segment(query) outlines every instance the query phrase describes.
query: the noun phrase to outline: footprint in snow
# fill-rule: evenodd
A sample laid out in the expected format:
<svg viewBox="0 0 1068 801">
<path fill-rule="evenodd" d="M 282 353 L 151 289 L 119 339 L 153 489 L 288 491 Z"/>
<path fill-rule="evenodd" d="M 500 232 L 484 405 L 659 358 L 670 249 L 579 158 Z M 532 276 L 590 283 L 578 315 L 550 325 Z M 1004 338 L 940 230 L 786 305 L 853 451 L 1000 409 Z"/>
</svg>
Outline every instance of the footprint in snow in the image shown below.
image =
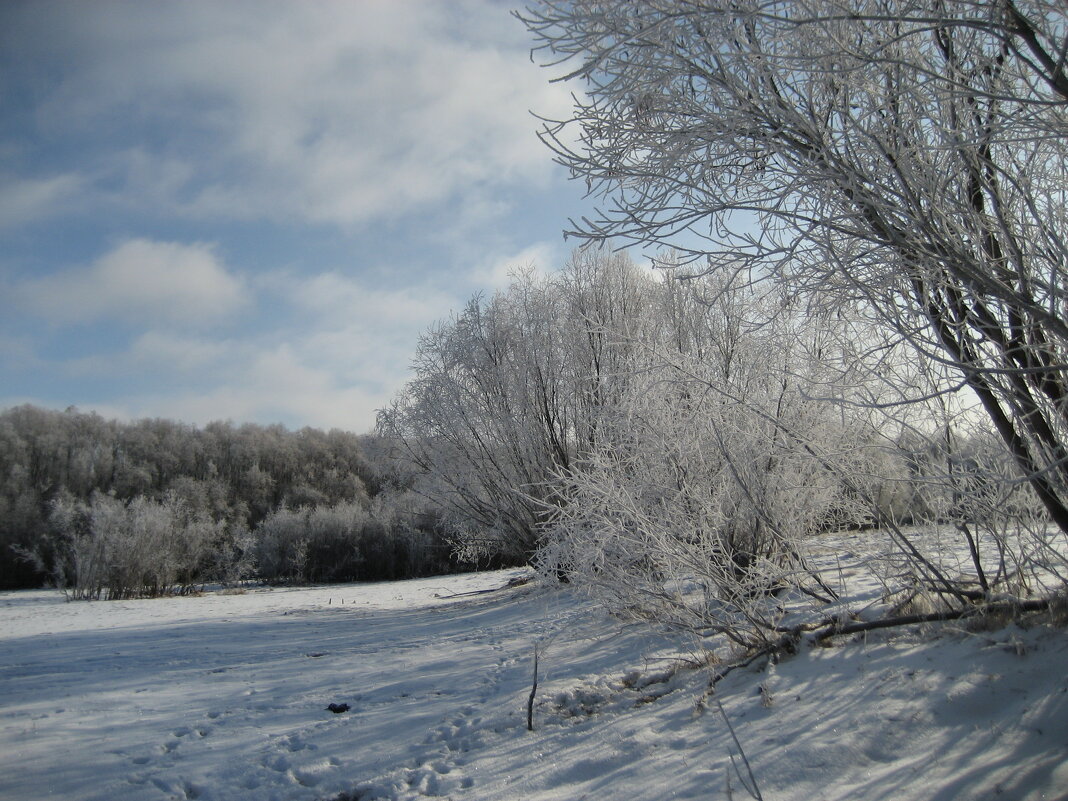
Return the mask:
<svg viewBox="0 0 1068 801">
<path fill-rule="evenodd" d="M 267 768 L 280 773 L 284 773 L 288 771 L 290 767 L 290 761 L 283 754 L 276 754 L 268 757 L 263 760 L 262 764 Z"/>
<path fill-rule="evenodd" d="M 281 743 L 289 752 L 294 753 L 304 750 L 311 750 L 313 751 L 319 749 L 316 745 L 306 742 L 301 736 L 294 734 L 282 738 Z"/>
</svg>

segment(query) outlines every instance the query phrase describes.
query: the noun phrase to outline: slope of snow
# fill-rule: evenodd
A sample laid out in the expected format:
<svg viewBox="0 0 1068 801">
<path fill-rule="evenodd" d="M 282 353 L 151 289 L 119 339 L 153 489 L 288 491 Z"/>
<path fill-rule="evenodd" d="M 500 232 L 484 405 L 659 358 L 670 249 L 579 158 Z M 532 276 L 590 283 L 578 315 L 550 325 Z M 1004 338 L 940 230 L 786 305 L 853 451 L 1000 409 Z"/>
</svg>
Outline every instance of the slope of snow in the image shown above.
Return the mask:
<svg viewBox="0 0 1068 801">
<path fill-rule="evenodd" d="M 484 594 L 463 594 L 501 587 L 522 570 L 395 583 L 209 593 L 197 597 L 118 602 L 68 603 L 50 591 L 0 593 L 0 798 L 130 801 L 173 799 L 384 799 L 702 799 L 746 796 L 730 763 L 737 750 L 714 700 L 721 700 L 767 801 L 831 799 L 1068 799 L 1068 638 L 1064 630 L 1044 624 L 974 632 L 946 624 L 918 632 L 892 631 L 802 652 L 776 665 L 756 664 L 725 677 L 713 699 L 706 696 L 708 669 L 679 668 L 688 644 L 617 622 L 572 590 L 531 585 Z M 534 733 L 525 730 L 535 642 L 541 653 Z M 333 715 L 328 703 L 347 703 L 351 710 Z"/>
</svg>

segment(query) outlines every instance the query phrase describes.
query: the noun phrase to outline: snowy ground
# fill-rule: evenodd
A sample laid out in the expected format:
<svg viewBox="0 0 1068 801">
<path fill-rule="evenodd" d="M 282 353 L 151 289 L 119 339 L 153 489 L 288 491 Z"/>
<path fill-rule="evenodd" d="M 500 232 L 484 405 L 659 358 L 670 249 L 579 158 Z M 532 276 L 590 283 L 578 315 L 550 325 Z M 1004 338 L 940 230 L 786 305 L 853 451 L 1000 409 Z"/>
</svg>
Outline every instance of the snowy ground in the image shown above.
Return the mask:
<svg viewBox="0 0 1068 801">
<path fill-rule="evenodd" d="M 342 792 L 359 799 L 635 799 L 711 799 L 746 796 L 729 767 L 733 743 L 713 700 L 705 701 L 706 670 L 670 670 L 687 645 L 612 620 L 572 591 L 530 585 L 486 594 L 462 594 L 505 585 L 516 570 L 399 583 L 264 590 L 145 601 L 72 603 L 49 591 L 0 593 L 0 799 L 134 800 L 179 799 L 332 799 Z M 724 678 L 717 691 L 767 800 L 1068 799 L 1068 632 L 1041 623 L 978 632 L 943 624 L 920 632 L 891 631 L 827 648 L 811 647 L 775 666 L 755 665 Z M 525 703 L 529 692 L 534 641 L 542 645 L 535 733 L 526 732 Z M 348 703 L 350 711 L 333 715 L 328 703 Z"/>
</svg>

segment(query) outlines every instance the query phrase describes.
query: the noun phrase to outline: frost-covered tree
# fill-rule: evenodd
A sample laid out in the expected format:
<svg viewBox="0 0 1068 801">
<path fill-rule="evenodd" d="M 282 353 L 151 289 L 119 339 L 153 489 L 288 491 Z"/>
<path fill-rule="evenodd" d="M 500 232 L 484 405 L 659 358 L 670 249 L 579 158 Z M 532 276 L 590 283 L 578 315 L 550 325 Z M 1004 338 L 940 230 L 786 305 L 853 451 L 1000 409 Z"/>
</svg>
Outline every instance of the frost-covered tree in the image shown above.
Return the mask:
<svg viewBox="0 0 1068 801">
<path fill-rule="evenodd" d="M 565 502 L 558 505 L 548 523 L 538 562 L 545 572 L 568 575 L 608 601 L 617 612 L 646 616 L 691 630 L 722 632 L 742 643 L 775 636 L 776 606 L 767 600 L 771 592 L 796 586 L 827 597 L 831 592 L 809 568 L 803 556 L 804 540 L 819 532 L 867 521 L 873 512 L 858 494 L 872 498 L 874 448 L 863 416 L 811 396 L 851 390 L 830 384 L 842 371 L 827 367 L 834 355 L 825 351 L 818 360 L 813 346 L 821 337 L 818 321 L 792 310 L 776 293 L 727 286 L 708 278 L 680 282 L 671 278 L 659 287 L 660 328 L 642 343 L 640 357 L 630 365 L 634 375 L 609 416 L 604 416 L 599 443 L 559 479 Z"/>
<path fill-rule="evenodd" d="M 496 555 L 509 560 L 526 560 L 537 547 L 539 518 L 554 502 L 553 472 L 564 471 L 596 442 L 601 416 L 617 395 L 616 385 L 626 380 L 631 368 L 625 353 L 634 348 L 646 315 L 645 299 L 654 282 L 625 256 L 593 248 L 576 254 L 560 273 L 544 276 L 529 271 L 517 274 L 509 288 L 488 300 L 473 298 L 457 316 L 432 328 L 422 337 L 413 364 L 415 377 L 379 418 L 379 431 L 401 443 L 413 463 L 430 477 L 422 486 L 445 510 L 459 544 L 473 554 Z"/>
<path fill-rule="evenodd" d="M 798 292 L 814 291 L 827 304 L 863 304 L 925 358 L 949 365 L 972 393 L 1048 515 L 1068 533 L 1068 327 L 1065 312 L 1068 295 L 1068 135 L 1068 8 L 1052 0 L 850 0 L 544 0 L 520 15 L 535 37 L 545 61 L 579 84 L 572 118 L 546 124 L 542 135 L 564 165 L 601 200 L 600 214 L 571 226 L 579 237 L 672 244 L 700 262 L 708 253 L 728 253 L 736 276 L 749 280 L 773 275 Z"/>
</svg>

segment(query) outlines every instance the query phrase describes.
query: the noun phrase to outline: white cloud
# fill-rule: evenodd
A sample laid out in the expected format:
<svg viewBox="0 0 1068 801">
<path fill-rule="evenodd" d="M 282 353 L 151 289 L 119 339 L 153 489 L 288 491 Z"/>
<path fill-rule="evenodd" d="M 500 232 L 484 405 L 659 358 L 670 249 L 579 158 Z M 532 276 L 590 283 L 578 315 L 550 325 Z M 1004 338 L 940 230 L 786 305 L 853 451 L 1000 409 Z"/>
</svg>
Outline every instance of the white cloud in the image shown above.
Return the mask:
<svg viewBox="0 0 1068 801">
<path fill-rule="evenodd" d="M 357 432 L 369 431 L 374 425 L 376 410 L 385 406 L 406 378 L 406 358 L 399 358 L 399 351 L 368 342 L 355 349 L 342 332 L 335 333 L 337 348 L 321 348 L 331 335 L 313 332 L 306 337 L 289 336 L 280 342 L 261 342 L 254 337 L 220 341 L 150 331 L 135 340 L 127 350 L 118 353 L 98 354 L 52 366 L 72 377 L 115 381 L 124 387 L 121 397 L 87 406 L 105 415 L 129 419 L 144 417 L 165 417 L 201 425 L 217 419 L 266 423 L 282 422 L 294 426 L 338 427 Z M 7 405 L 27 401 L 45 405 L 58 405 L 36 399 L 11 397 L 3 399 Z M 347 370 L 339 366 L 348 359 Z"/>
<path fill-rule="evenodd" d="M 229 379 L 234 373 L 235 365 L 244 364 L 255 352 L 251 342 L 229 339 L 211 339 L 168 331 L 150 330 L 137 336 L 122 350 L 117 352 L 102 350 L 53 364 L 64 375 L 77 379 L 100 379 L 119 380 L 128 386 L 132 380 L 162 385 L 186 384 Z"/>
<path fill-rule="evenodd" d="M 556 232 L 525 234 L 499 223 L 532 193 L 551 191 L 556 174 L 527 109 L 561 115 L 570 104 L 568 92 L 527 60 L 528 37 L 502 0 L 366 0 L 299 4 L 286 0 L 187 0 L 181 3 L 46 1 L 3 8 L 0 44 L 17 74 L 9 82 L 27 91 L 1 96 L 0 154 L 12 154 L 0 185 L 0 225 L 22 224 L 72 211 L 76 226 L 49 229 L 61 242 L 33 257 L 16 250 L 0 267 L 0 300 L 10 325 L 0 357 L 22 371 L 10 381 L 40 387 L 36 374 L 62 377 L 70 383 L 38 394 L 103 399 L 126 416 L 171 416 L 195 422 L 223 418 L 365 428 L 403 382 L 421 331 L 461 307 L 471 292 L 504 285 L 510 267 L 553 267 L 549 245 L 518 246 Z M 100 237 L 144 232 L 147 221 L 159 239 L 129 239 L 101 256 Z M 346 263 L 339 247 L 360 252 L 359 278 L 323 267 Z M 277 222 L 277 238 L 258 239 L 259 226 L 231 225 L 234 221 Z M 33 278 L 25 271 L 78 263 L 83 266 Z M 167 236 L 218 241 L 221 246 L 160 240 Z M 255 265 L 270 271 L 285 263 L 289 274 L 253 275 Z M 323 246 L 297 250 L 323 232 Z M 242 327 L 219 327 L 240 312 Z"/>
<path fill-rule="evenodd" d="M 0 335 L 0 365 L 8 369 L 14 368 L 28 370 L 40 370 L 42 362 L 34 349 L 32 342 L 23 336 L 14 336 Z"/>
<path fill-rule="evenodd" d="M 122 243 L 86 268 L 74 269 L 16 285 L 13 290 L 17 299 L 28 308 L 56 323 L 88 322 L 99 319 L 180 323 L 186 321 L 201 323 L 221 318 L 240 309 L 246 303 L 246 291 L 242 281 L 227 271 L 210 245 L 162 242 L 145 239 L 133 239 Z"/>
<path fill-rule="evenodd" d="M 456 298 L 430 288 L 375 289 L 341 273 L 324 273 L 310 277 L 278 273 L 259 278 L 257 288 L 262 300 L 272 295 L 278 306 L 279 324 L 272 330 L 236 331 L 227 337 L 215 337 L 203 332 L 154 327 L 137 335 L 120 351 L 94 353 L 53 366 L 73 379 L 112 380 L 125 388 L 120 405 L 121 417 L 162 416 L 200 424 L 216 419 L 303 424 L 368 431 L 374 424 L 376 410 L 385 406 L 409 377 L 409 365 L 420 333 L 460 304 Z"/>
<path fill-rule="evenodd" d="M 320 428 L 336 427 L 360 433 L 368 431 L 374 426 L 375 410 L 388 403 L 393 389 L 369 388 L 362 385 L 340 382 L 333 370 L 308 364 L 304 356 L 290 344 L 255 351 L 248 359 L 232 360 L 230 375 L 206 388 L 169 390 L 165 393 L 151 392 L 136 394 L 125 401 L 130 416 L 162 416 L 202 425 L 213 420 L 224 419 L 269 423 L 281 421 L 303 426 L 308 421 Z"/>
<path fill-rule="evenodd" d="M 325 371 L 341 385 L 358 385 L 376 392 L 380 407 L 409 378 L 409 366 L 421 334 L 432 324 L 447 317 L 462 305 L 463 298 L 421 284 L 397 289 L 373 288 L 356 279 L 336 273 L 325 273 L 293 283 L 288 295 L 299 315 L 299 335 L 286 337 L 293 355 L 304 364 Z"/>
<path fill-rule="evenodd" d="M 371 429 L 375 410 L 384 407 L 410 376 L 409 366 L 420 334 L 436 321 L 446 318 L 465 299 L 425 284 L 412 284 L 398 289 L 375 288 L 364 281 L 336 272 L 326 272 L 308 278 L 276 274 L 266 279 L 274 291 L 290 300 L 295 317 L 281 344 L 257 350 L 238 380 L 230 380 L 226 397 L 233 401 L 239 396 L 264 405 L 264 397 L 288 417 L 320 421 L 318 425 L 335 425 L 359 431 Z"/>
<path fill-rule="evenodd" d="M 175 4 L 80 3 L 27 36 L 57 40 L 73 61 L 62 82 L 37 111 L 41 126 L 53 134 L 76 127 L 104 132 L 119 172 L 95 190 L 112 198 L 150 199 L 169 210 L 206 217 L 297 220 L 345 225 L 398 216 L 469 193 L 486 198 L 508 183 L 544 184 L 552 169 L 546 149 L 536 140 L 530 109 L 554 115 L 570 105 L 569 89 L 548 83 L 548 73 L 528 62 L 526 34 L 505 5 L 489 0 L 421 1 L 367 0 L 358 3 L 216 2 L 196 0 Z M 151 132 L 166 128 L 165 144 L 152 145 Z"/>
<path fill-rule="evenodd" d="M 226 370 L 228 361 L 241 356 L 241 348 L 235 354 L 234 343 L 229 341 L 177 335 L 153 330 L 143 334 L 134 341 L 129 353 L 129 361 L 132 368 L 142 371 L 163 367 L 178 374 L 197 374 L 203 371 Z"/>
</svg>

